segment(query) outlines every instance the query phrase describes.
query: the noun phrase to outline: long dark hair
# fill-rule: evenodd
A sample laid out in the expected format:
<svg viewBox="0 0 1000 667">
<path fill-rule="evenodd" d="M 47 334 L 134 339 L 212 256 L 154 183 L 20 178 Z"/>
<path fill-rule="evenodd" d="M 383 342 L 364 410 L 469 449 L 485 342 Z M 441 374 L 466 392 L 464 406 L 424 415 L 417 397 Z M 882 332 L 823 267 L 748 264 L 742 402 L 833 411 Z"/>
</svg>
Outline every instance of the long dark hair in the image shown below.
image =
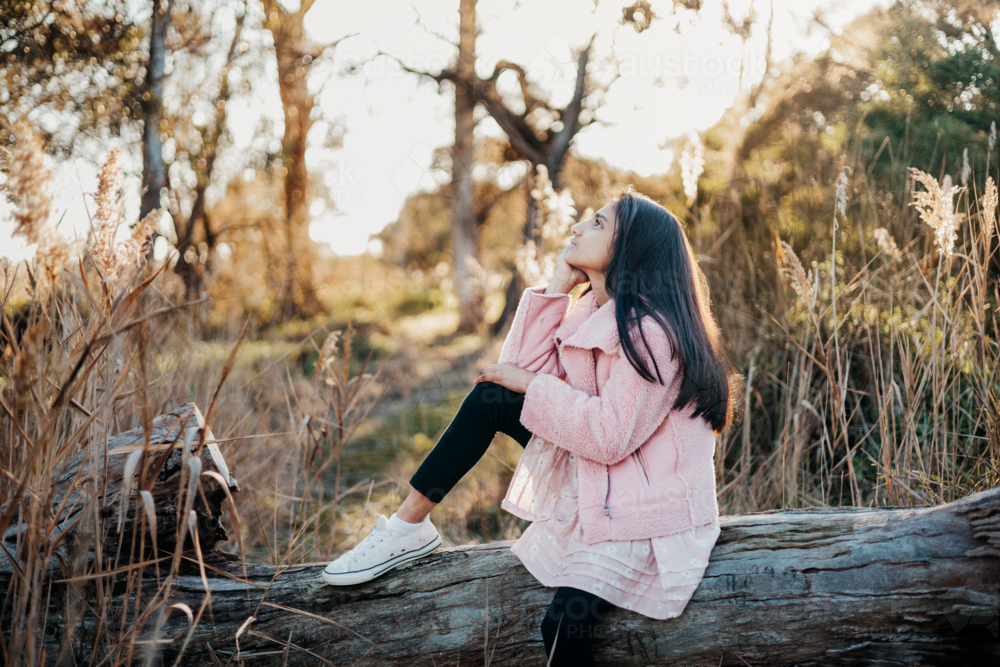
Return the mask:
<svg viewBox="0 0 1000 667">
<path fill-rule="evenodd" d="M 693 416 L 701 416 L 718 435 L 733 424 L 734 394 L 738 386 L 738 376 L 729 372 L 732 367 L 722 342 L 718 325 L 710 309 L 709 288 L 680 222 L 667 209 L 628 185 L 617 192 L 615 203 L 616 227 L 612 240 L 612 257 L 605 273 L 605 286 L 608 296 L 615 299 L 616 317 L 620 343 L 630 363 L 645 380 L 663 382 L 660 371 L 642 329 L 641 318 L 648 313 L 659 323 L 670 341 L 674 358 L 679 355 L 680 371 L 684 379 L 673 409 L 683 409 L 694 399 L 698 406 Z M 627 325 L 637 320 L 639 333 L 656 371 L 656 378 L 641 362 Z M 592 290 L 589 285 L 583 294 Z"/>
</svg>

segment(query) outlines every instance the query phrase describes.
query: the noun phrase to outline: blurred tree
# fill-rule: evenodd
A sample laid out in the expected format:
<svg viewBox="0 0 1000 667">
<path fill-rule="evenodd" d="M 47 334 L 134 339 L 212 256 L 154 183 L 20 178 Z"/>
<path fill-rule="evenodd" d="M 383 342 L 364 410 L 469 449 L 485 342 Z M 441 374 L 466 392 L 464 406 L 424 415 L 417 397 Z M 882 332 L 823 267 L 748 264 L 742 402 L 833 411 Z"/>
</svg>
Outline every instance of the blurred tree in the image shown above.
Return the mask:
<svg viewBox="0 0 1000 667">
<path fill-rule="evenodd" d="M 218 154 L 226 134 L 226 105 L 230 97 L 229 75 L 237 55 L 246 51 L 246 43 L 239 48 L 246 0 L 162 0 L 134 5 L 109 1 L 52 3 L 39 1 L 5 4 L 0 34 L 0 74 L 6 85 L 0 89 L 0 112 L 14 117 L 30 113 L 47 141 L 47 150 L 63 160 L 84 150 L 82 140 L 128 135 L 128 128 L 135 128 L 125 146 L 143 146 L 142 214 L 160 206 L 164 193 L 174 227 L 174 244 L 179 251 L 174 270 L 184 281 L 189 300 L 200 297 L 212 264 L 212 254 L 223 230 L 212 225 L 206 211 L 206 193 L 214 178 Z M 231 6 L 236 9 L 235 30 L 231 39 L 212 34 L 218 11 L 228 12 Z M 217 72 L 210 67 L 215 53 L 228 44 L 228 55 Z M 184 77 L 168 86 L 167 54 L 172 71 L 182 70 Z M 142 123 L 141 134 L 134 121 Z"/>
<path fill-rule="evenodd" d="M 210 320 L 217 321 L 235 321 L 250 315 L 258 326 L 265 327 L 277 318 L 275 298 L 280 295 L 280 287 L 285 274 L 284 244 L 268 242 L 274 238 L 282 238 L 286 218 L 282 200 L 285 179 L 273 169 L 248 170 L 253 176 L 252 180 L 246 180 L 242 174 L 227 181 L 225 195 L 208 208 L 208 217 L 219 230 L 220 237 L 226 239 L 219 242 L 210 281 L 203 283 L 206 294 L 215 299 Z"/>
<path fill-rule="evenodd" d="M 608 86 L 593 86 L 586 76 L 586 67 L 596 33 L 577 57 L 577 76 L 573 97 L 563 109 L 555 107 L 527 79 L 524 67 L 508 61 L 500 60 L 489 77 L 483 79 L 475 72 L 476 10 L 476 0 L 460 0 L 459 9 L 460 14 L 457 58 L 452 65 L 438 72 L 429 72 L 410 67 L 398 58 L 380 50 L 376 56 L 386 55 L 392 57 L 404 71 L 432 79 L 440 85 L 447 81 L 453 85 L 456 97 L 456 138 L 452 153 L 452 171 L 454 200 L 452 226 L 453 265 L 459 299 L 460 321 L 458 332 L 472 332 L 480 330 L 483 314 L 481 301 L 476 297 L 472 278 L 466 265 L 469 260 L 478 261 L 475 205 L 472 199 L 474 189 L 471 176 L 475 107 L 481 103 L 507 135 L 510 146 L 508 160 L 528 160 L 528 190 L 530 194 L 535 165 L 546 164 L 554 183 L 558 184 L 559 173 L 573 139 L 582 128 L 596 120 L 594 112 L 599 104 L 598 91 L 605 92 Z M 497 87 L 497 81 L 506 70 L 517 74 L 522 100 L 504 99 Z M 523 289 L 517 272 L 513 270 L 508 295 L 515 303 L 506 307 L 497 326 L 501 328 L 516 308 L 516 303 Z M 533 205 L 529 196 L 524 238 L 532 238 L 535 230 Z"/>
<path fill-rule="evenodd" d="M 749 124 L 746 117 L 747 113 L 756 106 L 768 78 L 771 66 L 772 48 L 771 44 L 774 12 L 774 4 L 771 0 L 766 31 L 766 44 L 764 64 L 764 70 L 760 81 L 752 83 L 744 90 L 745 60 L 746 44 L 759 17 L 759 13 L 755 7 L 755 0 L 751 0 L 746 14 L 739 20 L 731 14 L 728 2 L 723 1 L 723 25 L 741 40 L 741 58 L 737 84 L 737 92 L 732 105 L 725 115 L 729 123 L 726 136 L 728 140 L 725 152 L 727 191 L 723 198 L 722 227 L 718 232 L 727 233 L 725 228 L 741 218 L 741 199 L 739 192 L 742 162 L 739 156 L 743 153 L 742 145 L 746 139 Z"/>
<path fill-rule="evenodd" d="M 479 254 L 481 265 L 487 272 L 506 276 L 516 269 L 516 252 L 523 242 L 524 201 L 529 197 L 527 179 L 523 171 L 524 160 L 512 163 L 505 157 L 510 145 L 505 140 L 483 137 L 477 144 L 475 163 L 483 175 L 475 182 L 476 219 L 479 230 Z M 434 191 L 416 193 L 407 198 L 396 220 L 372 236 L 382 242 L 384 250 L 383 262 L 411 270 L 418 269 L 426 274 L 451 257 L 450 202 L 449 183 Z M 619 187 L 630 183 L 672 210 L 683 209 L 683 202 L 673 195 L 681 191 L 679 174 L 645 177 L 616 169 L 600 159 L 579 158 L 569 154 L 564 162 L 563 185 L 573 193 L 580 216 L 586 216 L 605 205 Z M 446 169 L 445 152 L 442 148 L 441 158 L 431 163 Z"/>
<path fill-rule="evenodd" d="M 60 160 L 73 155 L 80 142 L 91 136 L 116 136 L 135 118 L 141 119 L 141 84 L 146 59 L 141 48 L 146 36 L 145 20 L 136 21 L 130 4 L 124 0 L 4 0 L 0 23 L 0 112 L 11 121 L 29 114 L 49 153 Z M 13 141 L 4 130 L 0 129 L 0 145 Z M 61 123 L 54 120 L 59 116 L 72 118 L 72 122 Z M 42 116 L 50 116 L 46 123 L 38 122 Z"/>
<path fill-rule="evenodd" d="M 383 243 L 385 262 L 410 270 L 419 270 L 426 273 L 432 270 L 441 262 L 449 262 L 452 256 L 451 241 L 450 196 L 440 190 L 435 192 L 419 191 L 407 196 L 396 219 L 372 236 Z"/>
<path fill-rule="evenodd" d="M 212 181 L 220 146 L 227 133 L 227 106 L 230 96 L 229 75 L 240 49 L 246 8 L 245 1 L 235 17 L 235 26 L 224 64 L 218 76 L 214 91 L 208 93 L 209 108 L 215 113 L 212 121 L 199 124 L 192 121 L 191 114 L 179 117 L 172 125 L 173 157 L 163 170 L 167 175 L 176 164 L 176 172 L 186 168 L 194 175 L 194 188 L 183 187 L 184 178 L 178 178 L 177 188 L 166 181 L 168 206 L 174 225 L 175 237 L 174 244 L 178 252 L 173 270 L 183 279 L 187 300 L 204 299 L 204 282 L 212 267 L 215 249 L 223 230 L 220 225 L 214 225 L 207 208 L 207 192 Z M 185 96 L 190 105 L 200 97 L 195 93 Z M 214 40 L 207 40 L 207 48 L 215 46 Z"/>
<path fill-rule="evenodd" d="M 322 306 L 317 296 L 314 279 L 315 244 L 311 241 L 308 231 L 310 220 L 309 207 L 311 194 L 305 158 L 308 133 L 313 123 L 314 95 L 307 86 L 307 74 L 327 49 L 332 49 L 348 35 L 328 44 L 310 44 L 305 34 L 304 19 L 316 0 L 302 0 L 296 12 L 288 11 L 276 0 L 262 0 L 265 13 L 264 26 L 271 32 L 277 64 L 279 92 L 284 110 L 284 134 L 282 142 L 282 170 L 285 180 L 284 192 L 286 216 L 285 241 L 285 262 L 286 274 L 275 315 L 287 318 L 295 316 L 310 316 L 321 312 Z"/>
<path fill-rule="evenodd" d="M 740 177 L 734 180 L 723 167 L 705 172 L 700 199 L 710 212 L 704 221 L 731 220 L 729 227 L 717 230 L 711 252 L 727 269 L 724 283 L 711 287 L 723 299 L 722 307 L 753 305 L 752 321 L 782 308 L 770 299 L 780 298 L 780 238 L 794 246 L 804 262 L 829 258 L 830 217 L 837 178 L 844 164 L 864 164 L 867 168 L 851 175 L 851 194 L 878 197 L 856 205 L 889 215 L 891 203 L 905 202 L 912 184 L 906 168 L 912 165 L 960 184 L 966 147 L 975 185 L 981 194 L 988 155 L 996 168 L 996 146 L 990 147 L 989 131 L 997 112 L 996 45 L 988 26 L 997 18 L 997 3 L 969 3 L 958 0 L 901 0 L 886 8 L 875 8 L 851 22 L 837 35 L 831 34 L 830 48 L 816 57 L 794 56 L 781 73 L 763 82 L 756 105 L 748 111 L 746 127 L 735 145 L 730 134 L 739 104 L 705 134 L 708 165 L 738 165 Z M 858 225 L 843 226 L 836 247 L 846 255 L 866 256 L 866 232 L 858 215 Z M 879 221 L 903 248 L 920 233 L 909 215 Z M 735 205 L 729 197 L 734 182 L 737 186 Z M 815 16 L 818 25 L 825 25 L 822 15 Z"/>
<path fill-rule="evenodd" d="M 384 262 L 412 270 L 431 271 L 442 262 L 449 262 L 453 259 L 451 219 L 455 197 L 452 191 L 455 185 L 453 181 L 432 192 L 418 192 L 410 195 L 404 203 L 396 220 L 371 237 L 383 243 Z M 506 168 L 516 172 L 523 163 L 516 164 L 508 161 L 508 142 L 488 137 L 483 137 L 476 141 L 473 163 L 481 169 L 483 175 L 473 181 L 474 223 L 477 230 L 476 259 L 485 267 L 495 269 L 495 245 L 484 242 L 481 235 L 484 226 L 492 223 L 507 228 L 515 224 L 514 220 L 523 220 L 523 209 L 518 205 L 516 212 L 507 210 L 512 195 L 519 195 L 524 199 L 525 176 L 518 177 L 516 182 L 510 183 L 506 174 L 501 178 L 501 171 Z M 450 170 L 450 146 L 449 149 L 437 149 L 430 169 Z M 501 232 L 507 241 L 501 250 L 511 251 L 504 255 L 504 269 L 513 268 L 513 249 L 518 245 L 514 236 Z"/>
<path fill-rule="evenodd" d="M 1000 112 L 1000 55 L 992 28 L 1000 10 L 1000 4 L 994 0 L 901 0 L 889 8 L 882 35 L 871 52 L 872 69 L 867 73 L 867 86 L 860 93 L 851 115 L 864 123 L 865 140 L 875 152 L 885 145 L 873 167 L 873 176 L 900 193 L 906 182 L 906 167 L 912 165 L 941 177 L 949 173 L 955 183 L 960 183 L 967 148 L 972 175 L 981 193 L 985 180 L 991 127 Z"/>
<path fill-rule="evenodd" d="M 796 53 L 778 75 L 765 77 L 757 88 L 755 104 L 749 108 L 747 98 L 739 96 L 721 120 L 705 132 L 706 164 L 719 166 L 704 173 L 698 199 L 709 207 L 699 223 L 710 225 L 711 248 L 708 253 L 728 269 L 724 284 L 712 285 L 712 291 L 734 305 L 753 303 L 757 318 L 777 307 L 768 297 L 780 293 L 775 261 L 778 234 L 808 245 L 813 238 L 827 244 L 834 182 L 847 157 L 843 154 L 849 149 L 846 128 L 849 101 L 863 88 L 864 72 L 872 66 L 865 53 L 878 37 L 882 10 L 877 8 L 844 28 L 842 35 L 832 37 L 830 50 L 812 59 Z"/>
</svg>

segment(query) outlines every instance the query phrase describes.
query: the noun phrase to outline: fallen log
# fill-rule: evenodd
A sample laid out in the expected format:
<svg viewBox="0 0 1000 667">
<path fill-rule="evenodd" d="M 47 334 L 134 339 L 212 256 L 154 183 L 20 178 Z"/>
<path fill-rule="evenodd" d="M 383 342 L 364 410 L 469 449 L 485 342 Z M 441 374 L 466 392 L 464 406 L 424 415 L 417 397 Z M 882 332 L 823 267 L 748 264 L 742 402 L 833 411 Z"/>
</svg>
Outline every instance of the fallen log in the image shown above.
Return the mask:
<svg viewBox="0 0 1000 667">
<path fill-rule="evenodd" d="M 721 517 L 722 531 L 700 586 L 681 617 L 660 622 L 617 607 L 601 621 L 593 643 L 598 665 L 845 665 L 997 665 L 997 617 L 1000 594 L 1000 487 L 941 506 L 876 509 L 852 508 L 785 510 Z M 273 567 L 249 567 L 247 587 L 236 567 L 210 583 L 214 621 L 195 627 L 185 657 L 192 664 L 244 659 L 252 665 L 284 665 L 286 653 L 309 664 L 435 665 L 469 664 L 544 665 L 544 650 L 538 626 L 555 590 L 541 586 L 509 551 L 512 540 L 483 545 L 444 548 L 364 584 L 336 588 L 320 583 L 321 564 L 297 566 L 278 574 Z M 177 638 L 161 650 L 170 659 L 187 626 L 179 617 L 165 628 L 164 636 Z M 181 594 L 193 605 L 205 594 L 201 581 L 191 577 Z M 237 655 L 234 634 L 246 624 Z"/>
<path fill-rule="evenodd" d="M 54 472 L 48 507 L 59 508 L 59 517 L 51 517 L 54 538 L 64 533 L 64 561 L 71 560 L 68 553 L 78 529 L 92 530 L 93 501 L 99 504 L 98 512 L 107 525 L 102 538 L 103 554 L 115 554 L 128 547 L 133 536 L 138 535 L 140 518 L 149 516 L 146 504 L 151 500 L 155 523 L 155 541 L 159 551 L 173 551 L 178 533 L 178 500 L 181 496 L 181 484 L 185 483 L 183 446 L 186 442 L 190 451 L 197 450 L 205 420 L 195 403 L 188 403 L 174 411 L 154 418 L 147 447 L 142 427 L 110 437 L 71 457 Z M 198 540 L 206 552 L 228 538 L 221 520 L 221 509 L 226 505 L 226 488 L 232 494 L 239 490 L 210 429 L 206 429 L 204 445 L 197 457 L 202 492 L 192 499 L 192 510 L 197 514 Z M 33 499 L 27 495 L 3 536 L 4 545 L 12 554 L 16 552 L 18 533 L 25 529 L 21 517 Z M 143 451 L 149 457 L 148 484 L 141 480 Z M 5 557 L 0 557 L 0 571 L 11 571 L 11 562 Z M 153 537 L 146 531 L 148 547 L 153 547 Z M 189 537 L 185 545 L 192 548 L 193 540 Z M 189 463 L 186 473 L 194 469 Z"/>
<path fill-rule="evenodd" d="M 844 665 L 996 665 L 1000 582 L 1000 487 L 939 506 L 781 510 L 720 517 L 722 529 L 702 582 L 681 617 L 660 622 L 617 607 L 598 624 L 593 641 L 598 665 Z M 323 563 L 277 569 L 218 560 L 203 577 L 195 570 L 177 577 L 166 597 L 155 598 L 157 586 L 143 584 L 138 602 L 119 594 L 115 607 L 145 609 L 149 604 L 164 610 L 178 604 L 197 609 L 210 594 L 210 608 L 196 624 L 177 611 L 143 629 L 145 651 L 154 652 L 150 663 L 203 665 L 366 664 L 370 665 L 545 664 L 539 625 L 555 589 L 542 587 L 510 552 L 511 540 L 482 545 L 444 548 L 364 584 L 345 587 L 324 586 L 319 576 Z M 47 655 L 58 655 L 60 633 L 52 632 Z M 10 586 L 11 570 L 0 567 L 0 585 Z M 209 526 L 201 543 L 203 551 L 218 529 Z M 90 660 L 85 645 L 76 655 L 77 665 Z"/>
</svg>

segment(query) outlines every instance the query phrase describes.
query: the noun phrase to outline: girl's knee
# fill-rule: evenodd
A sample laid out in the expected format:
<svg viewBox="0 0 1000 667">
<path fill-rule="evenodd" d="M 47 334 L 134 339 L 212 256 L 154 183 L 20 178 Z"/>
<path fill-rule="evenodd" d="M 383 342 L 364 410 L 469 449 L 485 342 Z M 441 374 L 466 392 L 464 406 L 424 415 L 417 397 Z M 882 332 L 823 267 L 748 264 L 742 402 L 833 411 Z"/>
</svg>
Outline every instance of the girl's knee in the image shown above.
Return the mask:
<svg viewBox="0 0 1000 667">
<path fill-rule="evenodd" d="M 505 387 L 492 381 L 484 381 L 475 384 L 470 394 L 476 398 L 477 402 L 487 406 L 489 405 L 501 403 L 505 400 Z"/>
<path fill-rule="evenodd" d="M 541 634 L 547 645 L 551 645 L 565 622 L 565 620 L 562 615 L 554 618 L 551 614 L 546 614 L 543 619 L 540 625 Z"/>
<path fill-rule="evenodd" d="M 465 403 L 479 412 L 488 415 L 491 419 L 496 419 L 498 424 L 505 414 L 505 410 L 514 408 L 519 398 L 523 395 L 512 391 L 501 385 L 491 381 L 484 381 L 476 384 L 467 397 Z"/>
</svg>

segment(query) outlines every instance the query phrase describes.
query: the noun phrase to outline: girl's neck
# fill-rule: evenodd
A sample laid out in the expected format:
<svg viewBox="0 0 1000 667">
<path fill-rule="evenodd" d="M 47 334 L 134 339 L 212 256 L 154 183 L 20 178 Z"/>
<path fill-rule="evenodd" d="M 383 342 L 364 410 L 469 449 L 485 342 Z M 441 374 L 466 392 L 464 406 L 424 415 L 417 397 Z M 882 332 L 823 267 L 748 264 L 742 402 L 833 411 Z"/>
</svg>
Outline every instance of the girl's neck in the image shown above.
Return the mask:
<svg viewBox="0 0 1000 667">
<path fill-rule="evenodd" d="M 605 288 L 605 274 L 603 273 L 597 274 L 588 272 L 591 290 L 594 294 L 599 307 L 604 305 L 610 298 Z"/>
</svg>

